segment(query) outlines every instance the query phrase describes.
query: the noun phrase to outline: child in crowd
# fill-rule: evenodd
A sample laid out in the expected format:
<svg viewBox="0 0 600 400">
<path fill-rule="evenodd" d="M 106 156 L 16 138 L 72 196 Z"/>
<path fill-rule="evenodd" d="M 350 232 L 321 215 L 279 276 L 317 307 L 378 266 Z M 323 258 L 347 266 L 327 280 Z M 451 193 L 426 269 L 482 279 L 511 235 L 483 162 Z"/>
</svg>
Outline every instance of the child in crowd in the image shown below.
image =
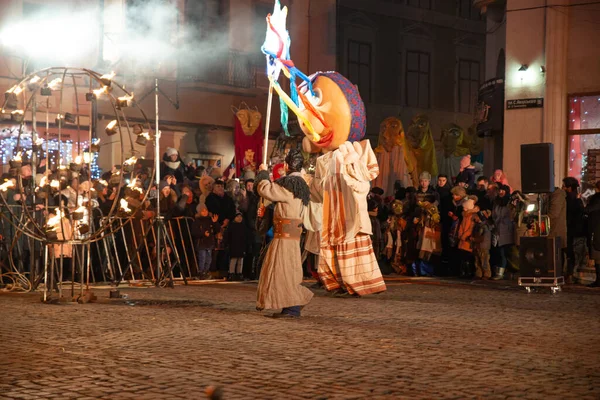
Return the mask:
<svg viewBox="0 0 600 400">
<path fill-rule="evenodd" d="M 243 223 L 243 217 L 241 212 L 237 212 L 233 221 L 226 230 L 224 239 L 226 248 L 229 250 L 230 263 L 229 261 L 229 273 L 228 280 L 242 280 L 243 261 L 249 242 L 249 236 L 246 224 Z"/>
<path fill-rule="evenodd" d="M 197 206 L 198 214 L 193 224 L 192 229 L 193 236 L 196 243 L 196 251 L 198 263 L 198 276 L 202 279 L 207 279 L 209 274 L 212 258 L 212 252 L 216 245 L 216 237 L 219 233 L 221 228 L 218 222 L 218 215 L 210 216 L 207 208 L 203 203 Z"/>
<path fill-rule="evenodd" d="M 459 239 L 458 247 L 461 254 L 460 277 L 470 278 L 473 274 L 473 251 L 471 241 L 471 239 L 475 225 L 475 220 L 474 218 L 479 209 L 475 204 L 477 199 L 476 196 L 468 196 L 466 200 L 463 203 L 463 217 L 460 223 L 459 231 L 458 235 Z"/>
<path fill-rule="evenodd" d="M 474 217 L 475 226 L 473 230 L 472 239 L 473 251 L 475 258 L 475 277 L 478 279 L 482 279 L 487 280 L 491 278 L 490 257 L 492 227 L 490 217 L 492 212 L 486 209 L 475 214 Z"/>
</svg>

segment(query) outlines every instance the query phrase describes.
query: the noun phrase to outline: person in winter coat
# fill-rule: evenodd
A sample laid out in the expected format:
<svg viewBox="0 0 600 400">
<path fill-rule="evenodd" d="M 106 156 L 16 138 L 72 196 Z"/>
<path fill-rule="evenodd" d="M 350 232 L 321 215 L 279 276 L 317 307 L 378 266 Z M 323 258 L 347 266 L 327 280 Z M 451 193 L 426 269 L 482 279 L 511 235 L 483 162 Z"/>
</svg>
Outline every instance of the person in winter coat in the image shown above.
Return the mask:
<svg viewBox="0 0 600 400">
<path fill-rule="evenodd" d="M 442 242 L 442 272 L 451 276 L 459 275 L 460 255 L 457 248 L 458 242 L 458 227 L 462 218 L 463 208 L 463 203 L 468 195 L 465 188 L 457 186 L 451 189 L 451 197 L 442 202 L 440 206 L 440 211 L 442 234 L 441 232 Z"/>
<path fill-rule="evenodd" d="M 456 178 L 456 185 L 461 186 L 468 190 L 473 190 L 475 187 L 475 167 L 471 165 L 471 155 L 466 155 L 461 159 L 460 164 L 460 171 Z"/>
<path fill-rule="evenodd" d="M 192 235 L 196 243 L 196 252 L 198 263 L 198 274 L 201 279 L 207 279 L 212 259 L 212 252 L 216 245 L 216 236 L 220 231 L 220 225 L 218 222 L 218 215 L 209 216 L 208 210 L 204 204 L 200 204 L 198 207 L 198 213 L 199 215 L 195 220 L 192 226 Z"/>
<path fill-rule="evenodd" d="M 514 217 L 509 206 L 510 200 L 510 188 L 505 185 L 499 186 L 498 195 L 495 200 L 492 212 L 492 216 L 495 223 L 495 233 L 497 236 L 497 242 L 496 246 L 498 254 L 498 264 L 495 268 L 495 276 L 491 279 L 498 280 L 503 279 L 511 249 L 514 244 L 515 232 Z"/>
<path fill-rule="evenodd" d="M 212 192 L 206 198 L 205 203 L 210 213 L 219 215 L 219 222 L 224 229 L 234 217 L 236 212 L 236 207 L 233 199 L 225 194 L 224 186 L 224 182 L 220 180 L 216 180 L 212 187 Z"/>
<path fill-rule="evenodd" d="M 588 228 L 591 241 L 590 254 L 590 258 L 594 260 L 595 266 L 595 273 L 596 277 L 594 282 L 587 286 L 592 287 L 600 287 L 600 180 L 596 182 L 595 189 L 596 192 L 589 200 L 588 206 L 585 208 L 585 212 L 588 216 Z"/>
<path fill-rule="evenodd" d="M 490 220 L 491 211 L 487 210 L 482 210 L 475 215 L 474 218 L 475 226 L 473 230 L 472 239 L 473 253 L 475 257 L 475 277 L 478 279 L 482 279 L 486 280 L 491 278 L 490 260 L 491 238 L 492 224 Z"/>
<path fill-rule="evenodd" d="M 472 237 L 475 224 L 475 219 L 476 215 L 479 211 L 479 208 L 475 204 L 477 199 L 476 196 L 469 196 L 463 203 L 463 216 L 460 223 L 458 235 L 459 239 L 458 248 L 461 254 L 460 275 L 461 277 L 468 278 L 472 277 L 473 273 L 474 257 L 473 259 Z"/>
<path fill-rule="evenodd" d="M 587 246 L 584 207 L 583 203 L 578 193 L 579 185 L 579 181 L 572 177 L 563 178 L 563 188 L 566 192 L 567 214 L 567 269 L 565 272 L 565 283 L 573 283 L 575 279 L 575 271 L 586 267 Z"/>
<path fill-rule="evenodd" d="M 242 280 L 243 259 L 249 245 L 249 236 L 247 227 L 243 222 L 243 217 L 241 212 L 237 212 L 235 216 L 234 220 L 228 227 L 224 235 L 224 242 L 225 246 L 229 251 L 230 260 L 229 267 L 229 276 L 228 280 Z"/>
<path fill-rule="evenodd" d="M 163 157 L 160 167 L 160 173 L 162 178 L 168 175 L 171 175 L 175 177 L 178 183 L 183 183 L 184 179 L 187 175 L 187 168 L 181 158 L 179 153 L 176 149 L 169 147 L 166 151 Z"/>
<path fill-rule="evenodd" d="M 435 189 L 438 195 L 440 203 L 440 207 L 444 203 L 449 201 L 451 197 L 451 193 L 452 187 L 448 179 L 447 175 L 439 174 L 437 181 L 437 185 Z"/>
</svg>

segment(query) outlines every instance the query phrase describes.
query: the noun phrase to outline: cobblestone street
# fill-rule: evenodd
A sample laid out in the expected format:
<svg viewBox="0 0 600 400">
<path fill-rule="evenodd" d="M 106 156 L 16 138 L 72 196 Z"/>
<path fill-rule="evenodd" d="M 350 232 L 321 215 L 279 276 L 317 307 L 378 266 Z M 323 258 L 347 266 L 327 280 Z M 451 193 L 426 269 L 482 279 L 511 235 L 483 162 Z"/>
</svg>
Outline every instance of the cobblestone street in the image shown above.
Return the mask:
<svg viewBox="0 0 600 400">
<path fill-rule="evenodd" d="M 0 293 L 0 341 L 3 345 L 0 360 L 0 398 L 24 399 L 67 398 L 144 399 L 203 399 L 206 386 L 222 386 L 225 399 L 287 399 L 514 398 L 555 398 L 600 399 L 600 291 L 579 287 L 568 287 L 561 293 L 552 296 L 549 291 L 527 294 L 524 289 L 491 282 L 474 284 L 428 279 L 397 279 L 388 281 L 388 293 L 364 298 L 332 298 L 319 289 L 300 320 L 276 320 L 255 311 L 256 284 L 244 283 L 177 286 L 173 289 L 125 288 L 128 299 L 108 300 L 108 289 L 94 289 L 98 303 L 41 304 L 39 294 Z"/>
</svg>

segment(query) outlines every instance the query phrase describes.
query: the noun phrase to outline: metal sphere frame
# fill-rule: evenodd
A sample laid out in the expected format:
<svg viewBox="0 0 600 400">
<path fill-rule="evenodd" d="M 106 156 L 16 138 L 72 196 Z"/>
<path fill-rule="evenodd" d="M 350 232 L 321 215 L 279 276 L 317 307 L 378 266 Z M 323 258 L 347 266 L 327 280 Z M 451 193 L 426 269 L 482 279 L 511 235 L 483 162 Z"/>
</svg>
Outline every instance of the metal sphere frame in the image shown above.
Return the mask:
<svg viewBox="0 0 600 400">
<path fill-rule="evenodd" d="M 59 154 L 62 147 L 62 133 L 64 122 L 63 101 L 67 77 L 71 79 L 75 97 L 76 123 L 78 135 L 80 131 L 80 107 L 77 78 L 87 78 L 89 84 L 85 91 L 88 101 L 97 102 L 100 98 L 109 100 L 117 123 L 115 127 L 119 134 L 121 149 L 120 160 L 123 165 L 126 152 L 125 143 L 128 136 L 131 147 L 129 152 L 134 157 L 137 152 L 133 146 L 132 129 L 123 109 L 118 102 L 118 97 L 113 92 L 114 87 L 125 96 L 133 99 L 133 95 L 111 77 L 109 81 L 104 75 L 88 69 L 67 67 L 50 67 L 32 73 L 19 81 L 13 88 L 20 88 L 16 101 L 24 105 L 18 132 L 16 151 L 31 150 L 32 177 L 35 183 L 36 169 L 38 161 L 36 143 L 40 137 L 37 131 L 37 104 L 36 99 L 40 90 L 47 88 L 51 78 L 60 77 L 60 87 L 52 91 L 60 93 L 59 109 L 58 113 L 50 111 L 48 96 L 46 111 L 46 175 L 49 169 L 49 139 L 48 135 L 50 115 L 55 114 L 63 118 L 57 118 Z M 25 220 L 17 217 L 8 203 L 4 193 L 0 191 L 1 204 L 10 213 L 10 218 L 5 218 L 16 230 L 29 237 L 45 244 L 88 244 L 98 241 L 122 228 L 132 220 L 133 214 L 121 219 L 117 225 L 112 223 L 119 197 L 115 196 L 109 215 L 102 219 L 102 226 L 93 232 L 80 235 L 77 239 L 63 240 L 49 239 L 46 234 L 46 228 L 38 223 L 33 215 L 36 210 L 34 190 L 33 210 L 30 210 L 27 201 L 22 202 L 21 210 Z M 90 107 L 88 137 L 90 155 L 92 142 L 96 134 L 95 130 L 97 122 L 96 103 Z M 31 149 L 20 148 L 28 113 L 31 117 Z M 142 126 L 150 134 L 152 128 L 143 110 L 132 100 L 130 108 L 139 110 L 143 121 Z M 22 199 L 26 199 L 21 174 L 17 173 L 18 189 Z M 87 192 L 88 215 L 88 224 L 91 224 L 91 190 Z M 117 193 L 124 187 L 124 174 L 120 172 Z M 57 171 L 69 168 L 60 158 Z M 150 190 L 150 186 L 143 193 L 142 204 L 147 200 Z M 82 155 L 81 138 L 77 138 L 78 154 Z M 7 95 L 2 108 L 3 113 L 9 105 L 9 98 Z M 58 208 L 63 216 L 65 207 L 60 200 Z M 153 171 L 152 181 L 157 171 Z M 46 198 L 46 210 L 49 203 Z M 72 234 L 76 230 L 73 224 Z M 59 186 L 58 195 L 62 191 Z"/>
</svg>

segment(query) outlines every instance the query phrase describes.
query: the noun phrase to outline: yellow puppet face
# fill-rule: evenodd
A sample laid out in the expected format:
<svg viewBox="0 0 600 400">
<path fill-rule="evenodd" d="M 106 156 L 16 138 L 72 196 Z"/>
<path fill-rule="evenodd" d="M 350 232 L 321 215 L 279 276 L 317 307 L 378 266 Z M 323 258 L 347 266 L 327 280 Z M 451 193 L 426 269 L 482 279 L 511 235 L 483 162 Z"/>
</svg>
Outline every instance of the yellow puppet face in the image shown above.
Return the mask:
<svg viewBox="0 0 600 400">
<path fill-rule="evenodd" d="M 384 149 L 388 152 L 392 150 L 396 146 L 401 146 L 403 143 L 404 130 L 401 122 L 398 118 L 394 117 L 388 117 L 381 123 L 380 127 L 379 142 L 379 146 L 383 146 Z"/>
<path fill-rule="evenodd" d="M 430 125 L 428 117 L 425 115 L 421 114 L 414 117 L 411 122 L 408 131 L 406 135 L 406 140 L 410 143 L 411 147 L 415 149 L 423 147 L 423 145 L 427 140 L 428 136 L 431 134 L 430 129 Z"/>
</svg>

